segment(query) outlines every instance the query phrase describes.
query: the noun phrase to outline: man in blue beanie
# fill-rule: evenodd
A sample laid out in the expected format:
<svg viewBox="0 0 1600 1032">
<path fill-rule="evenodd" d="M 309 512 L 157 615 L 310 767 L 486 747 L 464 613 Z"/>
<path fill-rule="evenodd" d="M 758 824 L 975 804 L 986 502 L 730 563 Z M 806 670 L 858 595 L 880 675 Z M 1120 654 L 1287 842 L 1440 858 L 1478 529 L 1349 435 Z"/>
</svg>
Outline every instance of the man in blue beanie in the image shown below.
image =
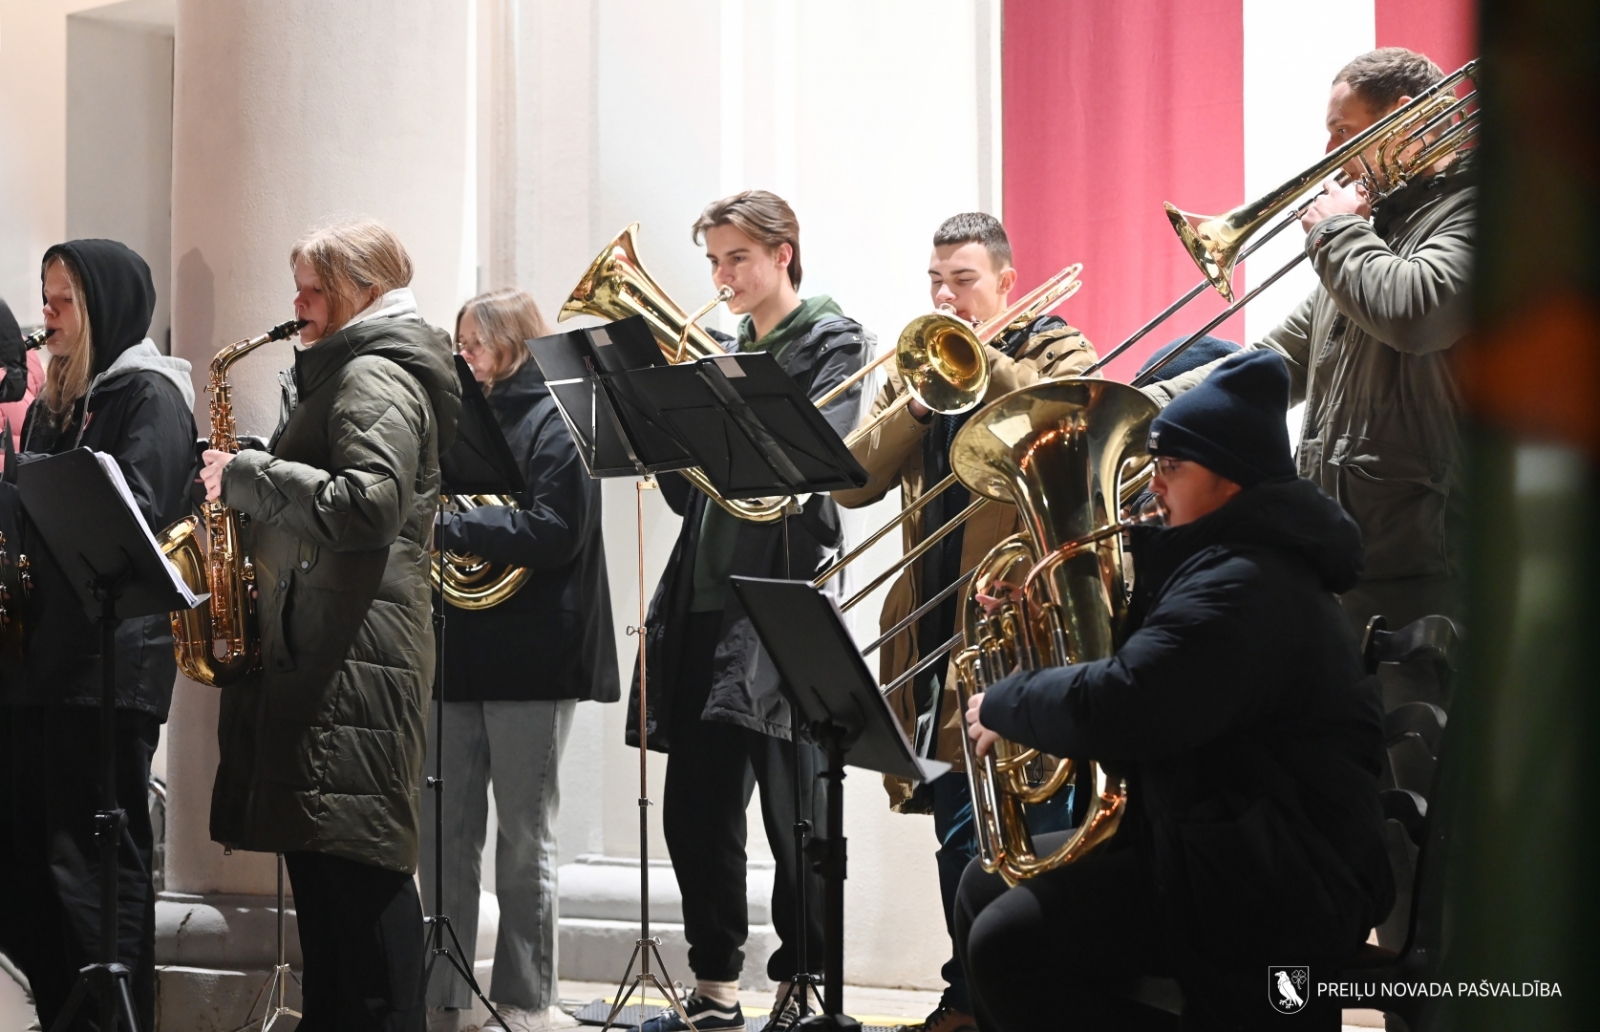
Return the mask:
<svg viewBox="0 0 1600 1032">
<path fill-rule="evenodd" d="M 1158 383 L 1179 376 L 1192 370 L 1221 360 L 1240 350 L 1240 344 L 1206 334 L 1159 369 L 1157 378 L 1153 381 Z M 1153 352 L 1140 367 L 1134 378 L 1135 382 L 1187 339 L 1187 335 L 1174 339 Z"/>
<path fill-rule="evenodd" d="M 1471 271 L 1475 246 L 1475 193 L 1473 161 L 1459 158 L 1440 163 L 1376 203 L 1367 197 L 1358 160 L 1347 165 L 1351 186 L 1332 185 L 1303 212 L 1304 249 L 1320 283 L 1284 321 L 1248 347 L 1274 350 L 1288 363 L 1293 401 L 1306 403 L 1297 470 L 1339 501 L 1363 532 L 1365 555 L 1363 578 L 1340 596 L 1347 615 L 1358 628 L 1379 613 L 1395 628 L 1432 613 L 1460 617 L 1461 530 L 1465 520 L 1465 490 L 1457 416 L 1459 393 L 1450 352 L 1471 328 Z M 1440 68 L 1423 54 L 1390 46 L 1356 57 L 1334 77 L 1325 121 L 1332 150 L 1443 78 Z M 1144 388 L 1161 405 L 1203 380 L 1217 366 L 1213 362 L 1181 375 L 1163 369 L 1164 379 Z"/>
<path fill-rule="evenodd" d="M 1001 737 L 1054 755 L 1092 758 L 1127 782 L 1130 804 L 1113 839 L 1077 861 L 1010 887 L 974 863 L 962 879 L 957 908 L 958 941 L 980 1027 L 998 1032 L 1053 1027 L 1137 1029 L 1177 1029 L 1179 1018 L 1133 998 L 1140 976 L 1172 976 L 1184 990 L 1184 1027 L 1275 1028 L 1286 1008 L 1298 1011 L 1296 1027 L 1338 1030 L 1338 1002 L 1314 1000 L 1311 984 L 1290 985 L 1298 1002 L 1260 983 L 1269 965 L 1335 965 L 1352 956 L 1393 904 L 1378 790 L 1383 754 L 1382 713 L 1375 680 L 1364 675 L 1357 639 L 1336 599 L 1361 573 L 1361 541 L 1352 519 L 1314 483 L 1295 477 L 1285 423 L 1290 377 L 1274 352 L 1249 351 L 1223 361 L 1204 383 L 1174 401 L 1152 424 L 1148 445 L 1158 464 L 1153 490 L 1168 509 L 1167 526 L 1135 529 L 1135 587 L 1124 644 L 1109 659 L 1015 673 L 970 700 L 967 730 L 981 756 Z M 1065 834 L 1035 837 L 1040 855 L 1060 846 Z"/>
</svg>

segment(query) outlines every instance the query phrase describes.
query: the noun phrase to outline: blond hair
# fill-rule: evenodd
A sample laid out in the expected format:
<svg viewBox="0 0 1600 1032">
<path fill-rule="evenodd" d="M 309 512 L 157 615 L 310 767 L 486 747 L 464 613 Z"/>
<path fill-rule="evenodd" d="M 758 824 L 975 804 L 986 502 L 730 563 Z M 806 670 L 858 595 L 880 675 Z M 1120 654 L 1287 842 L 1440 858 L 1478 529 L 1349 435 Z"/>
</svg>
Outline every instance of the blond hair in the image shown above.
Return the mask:
<svg viewBox="0 0 1600 1032">
<path fill-rule="evenodd" d="M 362 296 L 376 288 L 379 295 L 410 284 L 413 274 L 413 264 L 403 245 L 389 228 L 370 218 L 337 223 L 312 231 L 295 244 L 290 255 L 291 267 L 304 260 L 314 271 L 329 299 L 329 324 L 324 335 L 331 335 L 357 314 Z"/>
<path fill-rule="evenodd" d="M 73 263 L 62 254 L 51 255 L 43 271 L 59 263 L 69 282 L 78 313 L 80 330 L 75 341 L 69 341 L 70 349 L 65 355 L 53 356 L 47 366 L 44 384 L 39 395 L 54 423 L 62 430 L 71 425 L 74 406 L 88 391 L 91 380 L 93 353 L 92 328 L 81 275 Z"/>
<path fill-rule="evenodd" d="M 485 394 L 492 390 L 493 384 L 514 374 L 532 356 L 524 341 L 547 335 L 551 332 L 534 298 L 525 291 L 512 288 L 487 292 L 473 297 L 463 304 L 457 315 L 455 337 L 459 346 L 461 319 L 470 313 L 478 326 L 480 344 L 490 355 L 491 373 L 485 385 Z"/>
</svg>

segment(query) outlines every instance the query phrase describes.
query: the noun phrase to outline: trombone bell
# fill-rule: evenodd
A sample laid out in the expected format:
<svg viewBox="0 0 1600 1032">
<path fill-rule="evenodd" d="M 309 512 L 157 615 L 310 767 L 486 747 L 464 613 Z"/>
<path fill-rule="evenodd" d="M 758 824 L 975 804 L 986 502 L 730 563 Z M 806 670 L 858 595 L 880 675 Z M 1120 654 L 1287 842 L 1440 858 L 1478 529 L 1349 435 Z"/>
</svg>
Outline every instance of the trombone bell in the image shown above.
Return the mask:
<svg viewBox="0 0 1600 1032">
<path fill-rule="evenodd" d="M 974 330 L 958 317 L 941 311 L 926 314 L 911 321 L 901 333 L 896 346 L 896 361 L 908 389 L 925 408 L 953 416 L 969 411 L 979 404 L 987 391 L 990 375 L 990 365 L 984 344 Z"/>
</svg>

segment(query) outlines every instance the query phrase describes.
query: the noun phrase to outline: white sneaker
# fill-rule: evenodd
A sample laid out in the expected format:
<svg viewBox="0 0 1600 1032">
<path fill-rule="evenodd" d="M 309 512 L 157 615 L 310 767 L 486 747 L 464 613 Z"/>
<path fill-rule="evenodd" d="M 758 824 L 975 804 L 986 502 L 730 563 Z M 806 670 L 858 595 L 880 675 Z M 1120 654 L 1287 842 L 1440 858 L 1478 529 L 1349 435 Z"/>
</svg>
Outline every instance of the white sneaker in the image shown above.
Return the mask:
<svg viewBox="0 0 1600 1032">
<path fill-rule="evenodd" d="M 551 1030 L 577 1028 L 582 1024 L 558 1007 L 553 1006 L 540 1010 L 528 1010 L 512 1006 L 495 1004 L 495 1009 L 505 1021 L 504 1025 L 496 1022 L 492 1016 L 481 1028 L 481 1032 L 547 1032 Z"/>
</svg>

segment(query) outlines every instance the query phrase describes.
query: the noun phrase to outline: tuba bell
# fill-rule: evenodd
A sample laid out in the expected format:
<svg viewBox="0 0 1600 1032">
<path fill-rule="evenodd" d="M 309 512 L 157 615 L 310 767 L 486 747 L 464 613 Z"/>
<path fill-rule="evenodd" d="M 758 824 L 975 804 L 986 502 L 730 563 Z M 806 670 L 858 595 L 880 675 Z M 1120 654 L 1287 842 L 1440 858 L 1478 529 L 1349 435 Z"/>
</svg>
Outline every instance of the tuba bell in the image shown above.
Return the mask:
<svg viewBox="0 0 1600 1032">
<path fill-rule="evenodd" d="M 964 722 L 967 700 L 1012 671 L 1078 663 L 1109 657 L 1119 644 L 1126 615 L 1125 566 L 1118 509 L 1137 471 L 1147 466 L 1146 439 L 1158 406 L 1132 386 L 1097 379 L 1065 378 L 1013 392 L 981 410 L 957 434 L 950 453 L 954 474 L 973 494 L 1014 503 L 1027 530 L 1003 541 L 981 560 L 966 590 L 962 618 L 965 646 L 956 658 L 958 699 Z M 962 734 L 982 865 L 1013 884 L 1080 858 L 1113 836 L 1127 807 L 1127 785 L 1089 758 L 1054 758 L 1002 739 L 981 761 Z M 1072 837 L 1049 855 L 1036 855 L 1022 807 L 1047 800 L 1069 782 L 1088 797 L 1087 814 Z"/>
<path fill-rule="evenodd" d="M 259 635 L 253 591 L 255 573 L 239 532 L 244 517 L 218 500 L 203 502 L 201 515 L 184 518 L 163 530 L 157 539 L 161 548 L 195 594 L 210 593 L 204 605 L 171 613 L 174 650 L 179 668 L 189 679 L 211 686 L 226 686 L 259 666 Z M 211 362 L 209 383 L 211 427 L 209 448 L 236 453 L 239 449 L 227 374 L 232 365 L 264 344 L 294 335 L 305 323 L 291 319 L 257 337 L 239 341 L 221 349 Z"/>
</svg>

